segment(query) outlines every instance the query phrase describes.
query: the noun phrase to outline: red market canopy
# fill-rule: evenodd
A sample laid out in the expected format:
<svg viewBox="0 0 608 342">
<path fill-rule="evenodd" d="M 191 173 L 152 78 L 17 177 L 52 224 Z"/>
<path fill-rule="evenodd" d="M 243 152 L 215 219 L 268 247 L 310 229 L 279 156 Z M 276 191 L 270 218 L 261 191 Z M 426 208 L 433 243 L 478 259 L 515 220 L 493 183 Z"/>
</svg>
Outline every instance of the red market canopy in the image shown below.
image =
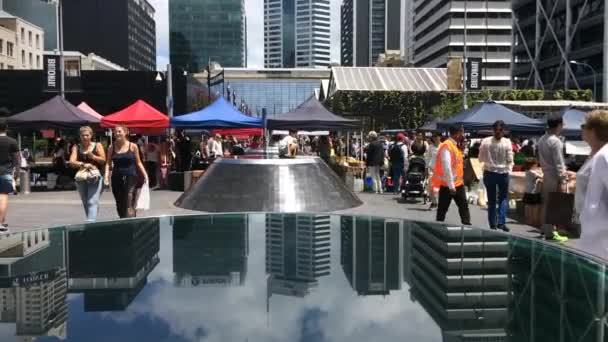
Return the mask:
<svg viewBox="0 0 608 342">
<path fill-rule="evenodd" d="M 79 109 L 84 112 L 89 114 L 101 120 L 103 116 L 101 115 L 93 109 L 85 102 L 81 102 L 77 107 Z"/>
<path fill-rule="evenodd" d="M 105 128 L 112 128 L 120 124 L 127 126 L 128 128 L 147 129 L 161 129 L 169 127 L 169 118 L 164 114 L 142 100 L 138 100 L 138 101 L 124 109 L 115 113 L 109 115 L 102 118 L 101 122 L 101 126 Z"/>
<path fill-rule="evenodd" d="M 223 136 L 231 135 L 239 139 L 243 139 L 248 138 L 252 136 L 263 136 L 263 128 L 236 128 L 232 129 L 214 129 L 212 134 L 219 134 Z"/>
</svg>

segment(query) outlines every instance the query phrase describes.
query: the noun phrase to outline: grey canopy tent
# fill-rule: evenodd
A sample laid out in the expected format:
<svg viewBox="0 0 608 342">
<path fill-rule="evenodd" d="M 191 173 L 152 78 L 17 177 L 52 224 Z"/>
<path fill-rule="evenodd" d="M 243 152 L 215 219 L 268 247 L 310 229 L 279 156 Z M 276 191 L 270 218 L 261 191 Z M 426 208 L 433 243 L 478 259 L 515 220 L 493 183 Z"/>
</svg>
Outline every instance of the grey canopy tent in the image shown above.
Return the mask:
<svg viewBox="0 0 608 342">
<path fill-rule="evenodd" d="M 576 138 L 581 137 L 582 132 L 581 125 L 584 124 L 586 112 L 575 108 L 571 106 L 562 109 L 561 114 L 563 119 L 564 127 L 562 133 L 562 135 L 568 138 Z"/>
<path fill-rule="evenodd" d="M 276 116 L 267 120 L 267 128 L 274 130 L 286 130 L 293 129 L 310 131 L 321 130 L 347 130 L 358 129 L 360 125 L 359 121 L 355 120 L 347 119 L 332 113 L 328 110 L 313 96 L 312 96 L 294 110 L 290 112 Z"/>
<path fill-rule="evenodd" d="M 66 100 L 59 96 L 53 98 L 35 107 L 18 114 L 9 117 L 7 120 L 10 129 L 23 131 L 26 130 L 49 129 L 73 129 L 85 125 L 90 125 L 99 124 L 100 120 L 96 117 L 79 109 Z"/>
</svg>

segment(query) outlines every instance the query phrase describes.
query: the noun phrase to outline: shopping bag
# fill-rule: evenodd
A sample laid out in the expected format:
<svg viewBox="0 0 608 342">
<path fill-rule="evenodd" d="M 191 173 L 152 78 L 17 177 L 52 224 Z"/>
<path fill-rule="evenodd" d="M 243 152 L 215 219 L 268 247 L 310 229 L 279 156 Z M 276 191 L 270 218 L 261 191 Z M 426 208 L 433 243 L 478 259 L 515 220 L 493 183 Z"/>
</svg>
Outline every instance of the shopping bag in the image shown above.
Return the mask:
<svg viewBox="0 0 608 342">
<path fill-rule="evenodd" d="M 150 206 L 150 191 L 148 183 L 144 183 L 142 187 L 139 192 L 136 209 L 139 210 L 149 210 Z"/>
<path fill-rule="evenodd" d="M 542 199 L 547 201 L 547 208 L 545 218 L 547 224 L 566 226 L 571 225 L 574 213 L 574 194 L 559 192 L 550 192 L 547 199 Z"/>
</svg>

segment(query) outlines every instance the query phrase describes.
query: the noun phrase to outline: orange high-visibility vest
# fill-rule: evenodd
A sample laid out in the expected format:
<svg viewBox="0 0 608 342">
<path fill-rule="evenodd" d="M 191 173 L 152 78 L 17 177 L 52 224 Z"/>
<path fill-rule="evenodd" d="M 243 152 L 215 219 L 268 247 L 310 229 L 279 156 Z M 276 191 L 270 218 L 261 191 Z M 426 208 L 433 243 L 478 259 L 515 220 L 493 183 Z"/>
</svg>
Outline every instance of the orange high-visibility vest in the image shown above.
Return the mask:
<svg viewBox="0 0 608 342">
<path fill-rule="evenodd" d="M 435 167 L 433 173 L 432 180 L 433 186 L 438 187 L 444 186 L 449 187 L 447 178 L 444 174 L 443 167 L 443 162 L 441 156 L 444 150 L 448 149 L 451 155 L 451 163 L 450 167 L 452 171 L 455 186 L 458 187 L 464 184 L 464 158 L 463 154 L 456 144 L 450 139 L 449 139 L 439 145 Z"/>
</svg>

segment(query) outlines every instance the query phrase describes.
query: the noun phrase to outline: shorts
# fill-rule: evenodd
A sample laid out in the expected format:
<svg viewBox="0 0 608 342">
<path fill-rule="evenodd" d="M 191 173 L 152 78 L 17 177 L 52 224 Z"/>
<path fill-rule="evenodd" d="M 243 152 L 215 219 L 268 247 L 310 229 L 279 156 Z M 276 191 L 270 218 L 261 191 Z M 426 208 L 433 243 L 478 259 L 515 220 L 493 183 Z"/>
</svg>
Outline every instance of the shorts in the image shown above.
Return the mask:
<svg viewBox="0 0 608 342">
<path fill-rule="evenodd" d="M 0 177 L 0 194 L 8 194 L 13 193 L 14 189 L 13 184 L 13 177 L 10 175 L 3 175 L 1 176 Z"/>
</svg>

